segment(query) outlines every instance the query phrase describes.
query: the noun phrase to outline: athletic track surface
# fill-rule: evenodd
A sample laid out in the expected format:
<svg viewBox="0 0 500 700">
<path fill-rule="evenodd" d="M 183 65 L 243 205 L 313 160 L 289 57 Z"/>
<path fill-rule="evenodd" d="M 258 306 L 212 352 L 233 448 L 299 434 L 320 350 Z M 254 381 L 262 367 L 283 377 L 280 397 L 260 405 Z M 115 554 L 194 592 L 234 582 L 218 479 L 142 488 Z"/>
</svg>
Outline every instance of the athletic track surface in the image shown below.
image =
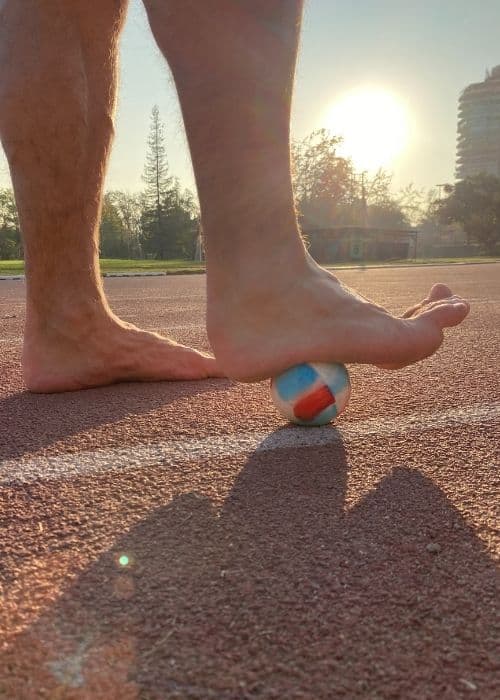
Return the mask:
<svg viewBox="0 0 500 700">
<path fill-rule="evenodd" d="M 424 296 L 433 281 L 443 281 L 472 301 L 471 315 L 460 328 L 448 333 L 444 346 L 432 359 L 393 374 L 365 366 L 349 367 L 353 388 L 350 406 L 333 427 L 314 428 L 287 427 L 270 403 L 267 383 L 240 385 L 222 379 L 193 383 L 128 384 L 61 395 L 31 395 L 24 392 L 19 367 L 24 309 L 24 282 L 0 280 L 0 698 L 10 700 L 295 700 L 352 699 L 453 700 L 461 698 L 496 700 L 500 697 L 498 590 L 498 533 L 500 417 L 500 265 L 353 271 L 339 272 L 343 280 L 397 313 Z M 125 319 L 204 349 L 208 346 L 203 324 L 205 276 L 107 279 L 106 286 L 112 306 Z"/>
</svg>

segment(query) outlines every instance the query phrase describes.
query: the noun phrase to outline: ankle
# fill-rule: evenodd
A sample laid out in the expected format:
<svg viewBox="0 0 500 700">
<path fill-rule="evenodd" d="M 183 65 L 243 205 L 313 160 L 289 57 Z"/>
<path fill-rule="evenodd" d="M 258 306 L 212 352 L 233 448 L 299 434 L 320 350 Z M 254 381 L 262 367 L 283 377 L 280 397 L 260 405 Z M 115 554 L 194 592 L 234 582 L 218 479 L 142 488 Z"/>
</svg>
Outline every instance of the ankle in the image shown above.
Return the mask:
<svg viewBox="0 0 500 700">
<path fill-rule="evenodd" d="M 256 305 L 259 299 L 268 299 L 274 295 L 286 293 L 289 286 L 310 272 L 311 264 L 302 241 L 299 237 L 296 245 L 292 245 L 288 242 L 278 247 L 268 248 L 263 244 L 262 249 L 249 251 L 248 255 L 244 258 L 232 256 L 232 260 L 222 261 L 218 258 L 216 264 L 212 263 L 208 252 L 207 293 L 209 310 L 214 307 L 240 306 L 246 304 Z"/>
<path fill-rule="evenodd" d="M 44 300 L 43 304 L 34 303 L 28 299 L 26 315 L 26 336 L 54 335 L 72 338 L 77 341 L 85 339 L 98 328 L 104 325 L 108 325 L 113 315 L 104 298 L 99 295 L 92 299 L 60 299 L 51 304 Z"/>
</svg>

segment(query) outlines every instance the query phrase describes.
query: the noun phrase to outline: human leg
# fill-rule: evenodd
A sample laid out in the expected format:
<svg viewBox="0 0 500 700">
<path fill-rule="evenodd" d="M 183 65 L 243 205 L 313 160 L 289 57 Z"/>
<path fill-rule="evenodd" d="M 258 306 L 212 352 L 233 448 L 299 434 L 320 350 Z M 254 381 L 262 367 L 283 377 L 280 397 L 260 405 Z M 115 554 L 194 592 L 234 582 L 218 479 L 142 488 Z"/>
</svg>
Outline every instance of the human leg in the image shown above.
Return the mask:
<svg viewBox="0 0 500 700">
<path fill-rule="evenodd" d="M 105 298 L 98 267 L 98 234 L 103 182 L 112 139 L 115 103 L 118 41 L 128 0 L 101 0 L 97 4 L 80 0 L 46 0 L 42 3 L 35 0 L 6 0 L 0 7 L 0 134 L 9 162 L 24 240 L 27 280 L 27 315 L 23 356 L 24 378 L 29 389 L 36 391 L 63 391 L 127 380 L 195 379 L 218 373 L 213 359 L 119 320 L 111 311 Z"/>
<path fill-rule="evenodd" d="M 200 3 L 193 0 L 144 0 L 153 32 L 173 72 L 181 104 L 197 182 L 206 242 L 208 270 L 208 333 L 218 361 L 228 375 L 239 380 L 255 380 L 274 375 L 292 364 L 308 360 L 371 363 L 390 368 L 401 367 L 432 354 L 443 341 L 443 328 L 459 324 L 468 313 L 468 304 L 443 285 L 434 285 L 428 296 L 399 319 L 342 285 L 333 275 L 316 265 L 307 254 L 300 238 L 293 202 L 290 165 L 289 130 L 292 91 L 302 5 L 301 0 L 220 0 L 216 3 Z"/>
</svg>

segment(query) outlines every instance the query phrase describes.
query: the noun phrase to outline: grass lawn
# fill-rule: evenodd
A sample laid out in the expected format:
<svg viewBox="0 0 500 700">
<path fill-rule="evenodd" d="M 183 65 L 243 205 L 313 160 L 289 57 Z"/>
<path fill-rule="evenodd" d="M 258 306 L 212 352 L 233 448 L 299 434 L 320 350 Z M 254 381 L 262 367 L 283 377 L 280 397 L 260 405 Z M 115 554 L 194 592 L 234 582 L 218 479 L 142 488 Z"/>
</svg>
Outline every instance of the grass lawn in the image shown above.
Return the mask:
<svg viewBox="0 0 500 700">
<path fill-rule="evenodd" d="M 430 264 L 435 265 L 461 264 L 468 263 L 500 262 L 499 256 L 476 256 L 474 257 L 440 258 L 425 258 L 409 259 L 393 260 L 384 262 L 370 261 L 365 261 L 333 264 L 328 266 L 341 267 L 363 266 L 366 267 L 395 266 L 422 265 Z"/>
<path fill-rule="evenodd" d="M 168 274 L 184 274 L 201 273 L 205 271 L 205 263 L 185 260 L 136 260 L 114 259 L 100 259 L 101 273 L 126 272 L 162 272 Z M 358 266 L 371 267 L 406 265 L 445 264 L 492 262 L 500 262 L 499 257 L 478 256 L 480 257 L 456 258 L 423 258 L 415 260 L 396 260 L 384 263 L 373 261 L 330 264 L 326 266 L 338 268 Z M 0 260 L 0 275 L 18 275 L 24 273 L 24 260 L 12 260 L 4 261 Z"/>
<path fill-rule="evenodd" d="M 170 274 L 187 274 L 200 272 L 204 272 L 206 264 L 198 262 L 186 260 L 137 260 L 115 259 L 100 259 L 100 267 L 102 273 L 119 272 L 164 272 Z M 20 260 L 12 260 L 4 261 L 0 260 L 0 275 L 18 275 L 24 273 L 24 261 Z"/>
</svg>

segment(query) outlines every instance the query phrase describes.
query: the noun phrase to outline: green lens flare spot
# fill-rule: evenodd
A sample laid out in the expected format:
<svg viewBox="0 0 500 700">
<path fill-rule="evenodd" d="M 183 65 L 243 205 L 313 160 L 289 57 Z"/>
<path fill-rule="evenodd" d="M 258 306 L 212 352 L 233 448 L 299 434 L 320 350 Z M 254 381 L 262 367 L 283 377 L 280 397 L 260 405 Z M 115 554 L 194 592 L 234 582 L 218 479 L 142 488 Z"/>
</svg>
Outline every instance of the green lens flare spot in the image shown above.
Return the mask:
<svg viewBox="0 0 500 700">
<path fill-rule="evenodd" d="M 119 561 L 120 566 L 124 567 L 128 566 L 129 562 L 129 557 L 126 555 L 121 555 L 119 558 L 118 563 Z"/>
</svg>

